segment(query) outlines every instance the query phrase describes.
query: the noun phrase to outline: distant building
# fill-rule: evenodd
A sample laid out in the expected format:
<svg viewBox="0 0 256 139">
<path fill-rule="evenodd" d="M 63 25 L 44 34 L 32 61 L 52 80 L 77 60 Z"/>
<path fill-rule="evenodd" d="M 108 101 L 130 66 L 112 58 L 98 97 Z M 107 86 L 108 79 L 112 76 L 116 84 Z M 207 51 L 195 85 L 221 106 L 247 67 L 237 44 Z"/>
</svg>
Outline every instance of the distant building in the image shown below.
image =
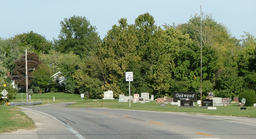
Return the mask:
<svg viewBox="0 0 256 139">
<path fill-rule="evenodd" d="M 66 78 L 63 76 L 62 75 L 62 74 L 59 70 L 58 72 L 51 76 L 52 79 L 53 77 L 53 81 L 58 81 L 59 85 L 62 85 L 64 82 Z"/>
</svg>

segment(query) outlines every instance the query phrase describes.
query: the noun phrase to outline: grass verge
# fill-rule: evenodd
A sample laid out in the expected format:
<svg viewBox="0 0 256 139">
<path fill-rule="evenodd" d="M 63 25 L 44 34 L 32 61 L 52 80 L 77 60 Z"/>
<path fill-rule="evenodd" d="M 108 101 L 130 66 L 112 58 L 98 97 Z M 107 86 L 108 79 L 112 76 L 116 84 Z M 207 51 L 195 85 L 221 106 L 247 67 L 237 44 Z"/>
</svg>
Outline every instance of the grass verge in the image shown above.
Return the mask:
<svg viewBox="0 0 256 139">
<path fill-rule="evenodd" d="M 103 100 L 103 104 L 101 99 L 97 101 L 89 100 L 85 100 L 83 101 L 79 101 L 76 103 L 69 106 L 69 107 L 86 108 L 92 107 L 95 108 L 107 108 L 120 109 L 141 110 L 151 111 L 172 112 L 182 112 L 192 114 L 198 114 L 213 115 L 228 116 L 249 117 L 255 117 L 256 119 L 256 107 L 247 107 L 247 110 L 240 110 L 238 103 L 231 104 L 230 106 L 221 106 L 217 107 L 217 110 L 209 110 L 205 108 L 196 107 L 194 108 L 182 107 L 178 107 L 173 105 L 167 104 L 167 106 L 163 107 L 161 107 L 159 103 L 153 102 L 149 102 L 144 104 L 138 103 L 131 103 L 131 108 L 129 108 L 129 103 L 127 102 L 118 102 L 118 100 Z"/>
<path fill-rule="evenodd" d="M 15 131 L 19 129 L 31 129 L 35 128 L 34 122 L 26 115 L 22 112 L 21 112 L 19 108 L 15 107 L 5 106 L 0 106 L 0 133 Z"/>
<path fill-rule="evenodd" d="M 80 95 L 76 94 L 59 93 L 45 93 L 41 94 L 33 94 L 31 100 L 32 101 L 42 101 L 43 104 L 50 104 L 57 103 L 74 102 L 79 101 L 81 100 Z M 24 93 L 16 93 L 16 99 L 11 101 L 12 102 L 26 102 L 26 94 Z"/>
</svg>

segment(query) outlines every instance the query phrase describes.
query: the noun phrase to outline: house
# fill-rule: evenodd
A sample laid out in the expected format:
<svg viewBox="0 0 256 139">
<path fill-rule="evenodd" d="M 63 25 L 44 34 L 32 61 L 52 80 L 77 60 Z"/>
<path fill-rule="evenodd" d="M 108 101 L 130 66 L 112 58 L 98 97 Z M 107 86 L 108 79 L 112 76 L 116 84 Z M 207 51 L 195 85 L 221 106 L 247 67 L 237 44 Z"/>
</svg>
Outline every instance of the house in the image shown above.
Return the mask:
<svg viewBox="0 0 256 139">
<path fill-rule="evenodd" d="M 52 75 L 51 78 L 53 78 L 53 81 L 58 81 L 59 85 L 62 85 L 64 82 L 66 78 L 63 76 L 62 75 L 62 74 L 59 70 L 58 72 Z"/>
</svg>

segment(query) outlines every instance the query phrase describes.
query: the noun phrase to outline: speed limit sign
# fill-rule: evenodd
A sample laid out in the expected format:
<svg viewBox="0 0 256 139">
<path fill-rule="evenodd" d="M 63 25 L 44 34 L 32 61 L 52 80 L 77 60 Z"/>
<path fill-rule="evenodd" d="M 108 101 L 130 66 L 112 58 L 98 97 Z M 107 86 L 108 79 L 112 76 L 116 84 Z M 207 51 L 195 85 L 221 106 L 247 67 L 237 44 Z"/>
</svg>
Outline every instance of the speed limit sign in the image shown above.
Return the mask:
<svg viewBox="0 0 256 139">
<path fill-rule="evenodd" d="M 126 72 L 126 81 L 133 81 L 133 72 Z"/>
</svg>

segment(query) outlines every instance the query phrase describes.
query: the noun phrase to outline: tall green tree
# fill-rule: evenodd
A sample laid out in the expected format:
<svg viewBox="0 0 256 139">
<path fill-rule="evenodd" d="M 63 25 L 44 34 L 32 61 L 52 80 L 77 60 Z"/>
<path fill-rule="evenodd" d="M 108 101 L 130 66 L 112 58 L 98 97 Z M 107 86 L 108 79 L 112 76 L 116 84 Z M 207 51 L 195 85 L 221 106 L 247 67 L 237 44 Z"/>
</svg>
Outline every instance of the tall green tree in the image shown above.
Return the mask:
<svg viewBox="0 0 256 139">
<path fill-rule="evenodd" d="M 45 92 L 47 88 L 50 88 L 53 83 L 53 79 L 51 77 L 49 66 L 42 64 L 40 64 L 37 69 L 33 72 L 31 76 L 33 77 L 32 84 L 33 85 L 40 88 L 40 92 Z"/>
<path fill-rule="evenodd" d="M 23 46 L 25 46 L 30 45 L 34 50 L 35 48 L 35 52 L 40 53 L 38 52 L 47 53 L 45 54 L 49 53 L 49 52 L 53 47 L 53 46 L 52 42 L 46 40 L 42 35 L 35 33 L 32 31 L 30 31 L 30 32 L 17 35 L 15 36 L 18 37 L 20 40 L 20 44 L 18 45 Z"/>
<path fill-rule="evenodd" d="M 188 22 L 188 23 L 177 26 L 177 29 L 181 30 L 185 34 L 189 34 L 189 36 L 193 42 L 193 49 L 195 53 L 194 58 L 196 61 L 190 63 L 197 67 L 194 71 L 197 80 L 193 81 L 192 84 L 195 91 L 200 89 L 200 48 L 201 37 L 200 34 L 201 33 L 200 28 L 200 20 L 202 20 L 202 53 L 203 57 L 202 59 L 203 69 L 202 67 L 203 75 L 202 77 L 203 81 L 203 91 L 204 95 L 207 95 L 209 91 L 213 91 L 215 89 L 219 90 L 215 84 L 218 78 L 225 67 L 225 61 L 231 58 L 231 64 L 235 64 L 235 58 L 237 55 L 237 43 L 236 45 L 237 40 L 232 37 L 225 26 L 217 22 L 213 19 L 211 15 L 202 15 L 202 19 L 200 15 L 194 15 Z"/>
<path fill-rule="evenodd" d="M 119 25 L 114 25 L 111 30 L 109 30 L 107 35 L 104 39 L 102 45 L 99 50 L 98 53 L 99 56 L 103 57 L 102 62 L 103 65 L 105 70 L 106 70 L 105 74 L 106 78 L 104 85 L 102 88 L 104 90 L 113 90 L 115 98 L 116 96 L 117 98 L 119 94 L 124 93 L 126 93 L 121 90 L 120 86 L 120 82 L 124 82 L 125 78 L 124 77 L 130 62 L 135 61 L 133 62 L 138 62 L 141 58 L 137 55 L 137 51 L 136 47 L 138 43 L 138 40 L 135 34 L 136 30 L 135 26 L 131 25 L 128 25 L 127 20 L 123 18 L 119 20 Z"/>
<path fill-rule="evenodd" d="M 100 37 L 96 31 L 96 27 L 91 25 L 89 21 L 85 17 L 79 16 L 73 16 L 68 19 L 66 18 L 62 21 L 60 22 L 61 26 L 61 30 L 60 32 L 59 39 L 55 40 L 55 44 L 56 50 L 60 51 L 61 52 L 68 53 L 73 50 L 74 54 L 78 55 L 81 57 L 85 57 L 90 55 L 90 53 L 96 49 L 101 41 Z"/>
</svg>

